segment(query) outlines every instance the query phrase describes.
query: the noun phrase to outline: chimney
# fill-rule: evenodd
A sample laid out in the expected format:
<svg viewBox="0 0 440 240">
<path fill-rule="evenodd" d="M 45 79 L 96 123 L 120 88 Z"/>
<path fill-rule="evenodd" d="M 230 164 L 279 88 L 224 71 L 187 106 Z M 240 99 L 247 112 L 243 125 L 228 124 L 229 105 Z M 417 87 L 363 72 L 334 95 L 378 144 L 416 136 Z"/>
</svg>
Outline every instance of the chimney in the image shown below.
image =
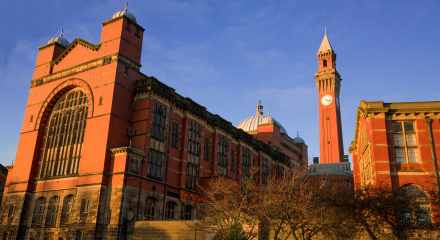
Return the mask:
<svg viewBox="0 0 440 240">
<path fill-rule="evenodd" d="M 313 157 L 313 164 L 319 164 L 319 157 Z"/>
</svg>

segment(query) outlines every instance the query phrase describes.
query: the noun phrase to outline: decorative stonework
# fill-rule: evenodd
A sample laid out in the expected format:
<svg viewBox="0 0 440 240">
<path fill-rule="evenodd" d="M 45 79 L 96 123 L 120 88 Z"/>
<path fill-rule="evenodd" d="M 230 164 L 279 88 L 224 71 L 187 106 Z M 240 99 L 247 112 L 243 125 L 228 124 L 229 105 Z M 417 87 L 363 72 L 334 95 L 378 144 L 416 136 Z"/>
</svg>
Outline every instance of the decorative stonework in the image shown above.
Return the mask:
<svg viewBox="0 0 440 240">
<path fill-rule="evenodd" d="M 87 118 L 93 117 L 94 107 L 94 103 L 93 92 L 89 84 L 85 81 L 81 79 L 73 78 L 75 79 L 70 79 L 63 82 L 54 88 L 43 103 L 38 114 L 37 118 L 35 122 L 35 130 L 39 129 L 44 130 L 44 125 L 46 124 L 47 118 L 52 110 L 52 109 L 57 101 L 63 94 L 72 89 L 76 87 L 82 88 L 85 92 L 87 96 L 88 106 L 88 113 Z"/>
</svg>

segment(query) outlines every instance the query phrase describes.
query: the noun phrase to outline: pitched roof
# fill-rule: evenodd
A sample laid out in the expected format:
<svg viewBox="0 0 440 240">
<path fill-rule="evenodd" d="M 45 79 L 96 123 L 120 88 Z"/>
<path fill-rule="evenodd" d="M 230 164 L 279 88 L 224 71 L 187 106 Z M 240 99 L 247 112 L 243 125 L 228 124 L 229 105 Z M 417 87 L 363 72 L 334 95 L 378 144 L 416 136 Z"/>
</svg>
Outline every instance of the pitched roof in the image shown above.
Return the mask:
<svg viewBox="0 0 440 240">
<path fill-rule="evenodd" d="M 322 42 L 320 47 L 318 51 L 319 52 L 330 50 L 332 50 L 332 48 L 326 34 L 325 35 Z"/>
</svg>

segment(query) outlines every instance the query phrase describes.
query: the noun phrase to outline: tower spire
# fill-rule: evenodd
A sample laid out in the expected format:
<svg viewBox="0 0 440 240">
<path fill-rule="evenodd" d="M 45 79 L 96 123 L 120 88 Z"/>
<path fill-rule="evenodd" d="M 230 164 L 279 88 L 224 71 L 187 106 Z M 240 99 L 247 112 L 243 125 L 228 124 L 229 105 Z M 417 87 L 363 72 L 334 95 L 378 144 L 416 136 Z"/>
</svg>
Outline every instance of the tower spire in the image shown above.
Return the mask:
<svg viewBox="0 0 440 240">
<path fill-rule="evenodd" d="M 61 29 L 61 32 L 60 37 L 64 36 L 63 35 L 63 29 Z"/>
<path fill-rule="evenodd" d="M 128 1 L 125 6 L 125 10 L 123 11 L 127 11 L 128 3 Z"/>
<path fill-rule="evenodd" d="M 327 36 L 326 31 L 326 27 L 325 29 L 325 34 L 319 49 L 318 52 L 328 51 L 329 50 L 333 50 Z"/>
</svg>

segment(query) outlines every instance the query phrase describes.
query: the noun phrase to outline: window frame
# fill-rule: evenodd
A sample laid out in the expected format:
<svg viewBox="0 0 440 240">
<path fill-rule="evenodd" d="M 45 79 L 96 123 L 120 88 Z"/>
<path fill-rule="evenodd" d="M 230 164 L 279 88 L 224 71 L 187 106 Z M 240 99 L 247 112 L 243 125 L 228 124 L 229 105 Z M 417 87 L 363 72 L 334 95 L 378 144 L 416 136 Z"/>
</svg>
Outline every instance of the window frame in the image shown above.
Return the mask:
<svg viewBox="0 0 440 240">
<path fill-rule="evenodd" d="M 242 160 L 242 166 L 241 171 L 243 176 L 248 177 L 250 173 L 251 163 L 251 152 L 249 149 L 245 148 L 243 148 L 242 151 L 242 157 L 241 162 Z"/>
<path fill-rule="evenodd" d="M 408 121 L 402 120 L 404 121 L 393 121 L 392 124 L 393 143 L 395 156 L 395 162 L 400 164 L 405 163 L 420 163 L 420 156 L 417 131 L 415 121 Z M 415 143 L 414 145 L 408 145 L 408 139 L 411 134 Z M 402 157 L 398 157 L 399 153 L 398 152 L 398 148 L 400 153 L 404 152 L 405 156 L 405 161 L 401 161 L 398 159 L 403 159 Z M 396 141 L 396 136 L 400 136 L 401 138 L 402 145 L 396 145 L 401 141 Z M 409 122 L 412 126 L 412 131 L 406 129 L 406 126 Z M 416 155 L 411 157 L 409 152 L 411 149 Z M 394 128 L 400 125 L 400 131 Z M 414 157 L 415 160 L 410 160 Z"/>
<path fill-rule="evenodd" d="M 70 224 L 73 211 L 74 203 L 74 197 L 73 195 L 69 195 L 63 198 L 63 206 L 61 218 L 61 224 Z"/>
<path fill-rule="evenodd" d="M 70 90 L 61 95 L 51 111 L 45 132 L 45 137 L 44 149 L 41 156 L 42 160 L 42 166 L 39 174 L 41 178 L 50 178 L 64 176 L 74 175 L 78 174 L 88 115 L 88 104 L 87 94 L 79 87 Z"/>
<path fill-rule="evenodd" d="M 188 143 L 188 152 L 195 155 L 199 156 L 201 151 L 201 135 L 202 129 L 201 125 L 198 124 L 192 121 L 189 121 Z"/>
<path fill-rule="evenodd" d="M 33 225 L 42 225 L 44 220 L 45 211 L 46 205 L 46 199 L 45 197 L 41 197 L 37 199 L 36 202 L 34 209 L 34 219 L 35 221 Z"/>
<path fill-rule="evenodd" d="M 147 197 L 145 201 L 145 206 L 143 220 L 146 221 L 154 221 L 155 219 L 156 202 L 157 202 L 156 198 L 151 197 Z"/>
<path fill-rule="evenodd" d="M 190 205 L 186 205 L 184 208 L 184 216 L 183 220 L 192 220 L 193 212 L 194 207 Z"/>
<path fill-rule="evenodd" d="M 137 174 L 141 173 L 140 172 L 140 161 L 139 159 L 130 157 L 129 172 Z"/>
<path fill-rule="evenodd" d="M 16 205 L 15 204 L 11 204 L 8 211 L 8 217 L 13 217 L 15 214 Z"/>
<path fill-rule="evenodd" d="M 180 144 L 179 132 L 180 128 L 180 124 L 176 122 L 173 122 L 171 128 L 171 147 L 178 149 Z"/>
<path fill-rule="evenodd" d="M 85 214 L 89 213 L 90 209 L 90 199 L 82 199 L 81 204 L 80 214 Z"/>
<path fill-rule="evenodd" d="M 57 224 L 59 210 L 60 202 L 60 197 L 58 196 L 54 196 L 49 200 L 49 204 L 47 216 L 46 225 L 48 227 L 55 227 Z"/>
<path fill-rule="evenodd" d="M 227 169 L 228 167 L 228 163 L 229 145 L 229 139 L 223 136 L 220 136 L 219 134 L 218 141 L 218 153 L 217 164 L 222 167 Z"/>
<path fill-rule="evenodd" d="M 211 148 L 211 142 L 210 138 L 206 137 L 205 136 L 204 147 L 204 160 L 209 161 L 211 161 L 212 156 L 211 151 L 212 153 Z"/>
<path fill-rule="evenodd" d="M 156 180 L 163 181 L 163 177 L 164 173 L 163 174 L 164 166 L 165 156 L 163 153 L 150 148 L 148 159 L 147 174 L 147 178 L 155 179 Z M 156 158 L 152 157 L 156 156 Z"/>
<path fill-rule="evenodd" d="M 165 141 L 166 129 L 167 109 L 163 106 L 155 102 L 153 107 L 152 124 L 151 131 L 150 135 L 151 137 L 161 141 Z"/>
<path fill-rule="evenodd" d="M 236 157 L 237 153 L 235 149 L 231 149 L 231 165 L 230 167 L 231 171 L 236 172 L 237 170 L 237 160 L 236 162 L 237 156 Z"/>
<path fill-rule="evenodd" d="M 267 184 L 267 182 L 269 178 L 270 173 L 269 164 L 269 159 L 263 157 L 262 164 L 262 180 L 263 184 Z"/>
<path fill-rule="evenodd" d="M 175 220 L 175 216 L 176 208 L 177 204 L 176 203 L 172 201 L 168 201 L 166 204 L 165 212 L 165 216 L 164 220 L 169 220 L 167 221 L 174 220 Z"/>
</svg>

